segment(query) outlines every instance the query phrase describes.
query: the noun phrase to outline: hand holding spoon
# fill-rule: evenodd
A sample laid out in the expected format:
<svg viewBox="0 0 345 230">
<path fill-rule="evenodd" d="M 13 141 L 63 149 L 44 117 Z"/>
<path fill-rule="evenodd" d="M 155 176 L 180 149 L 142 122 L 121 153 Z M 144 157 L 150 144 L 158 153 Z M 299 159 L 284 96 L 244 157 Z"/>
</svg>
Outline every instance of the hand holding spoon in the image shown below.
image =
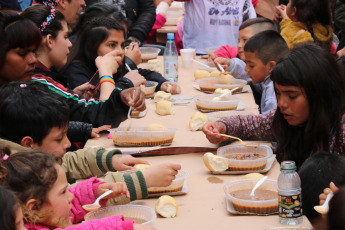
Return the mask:
<svg viewBox="0 0 345 230">
<path fill-rule="evenodd" d="M 82 207 L 87 211 L 94 211 L 100 208 L 102 206 L 99 203 L 100 199 L 101 199 L 106 196 L 112 193 L 114 191 L 112 190 L 108 190 L 108 191 L 104 193 L 96 199 L 96 201 L 92 204 L 83 205 Z"/>
</svg>

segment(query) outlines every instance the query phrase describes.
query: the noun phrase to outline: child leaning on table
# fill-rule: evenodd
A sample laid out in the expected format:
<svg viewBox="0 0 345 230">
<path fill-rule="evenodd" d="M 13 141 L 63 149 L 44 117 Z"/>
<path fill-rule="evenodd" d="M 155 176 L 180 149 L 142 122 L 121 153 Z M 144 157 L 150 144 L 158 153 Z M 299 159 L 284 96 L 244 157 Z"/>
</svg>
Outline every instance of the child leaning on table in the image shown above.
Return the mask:
<svg viewBox="0 0 345 230">
<path fill-rule="evenodd" d="M 160 187 L 170 185 L 181 166 L 178 164 L 163 164 L 154 166 L 146 170 L 142 173 L 141 171 L 128 175 L 124 175 L 118 171 L 133 169 L 131 165 L 148 162 L 135 158 L 129 155 L 122 155 L 120 150 L 115 149 L 108 151 L 101 147 L 84 149 L 73 152 L 65 152 L 70 143 L 66 135 L 68 121 L 69 111 L 68 107 L 58 94 L 53 94 L 45 87 L 41 84 L 36 82 L 12 82 L 0 88 L 0 144 L 9 147 L 13 153 L 30 149 L 39 150 L 62 158 L 62 166 L 70 183 L 74 183 L 75 179 L 85 179 L 94 176 L 102 176 L 105 172 L 111 171 L 108 182 L 121 181 L 128 183 L 129 190 L 131 194 L 131 199 L 123 196 L 116 199 L 116 203 L 127 203 L 134 199 L 140 199 L 148 197 L 147 190 L 148 187 Z"/>
<path fill-rule="evenodd" d="M 98 197 L 108 190 L 114 190 L 107 198 L 112 198 L 124 195 L 129 196 L 129 192 L 125 183 L 121 182 L 115 183 L 106 183 L 102 182 L 96 178 L 91 178 L 82 182 L 78 183 L 76 187 L 68 188 L 67 178 L 63 169 L 59 164 L 57 157 L 37 151 L 25 151 L 10 155 L 6 155 L 2 152 L 0 156 L 0 184 L 4 185 L 13 191 L 16 195 L 21 204 L 24 214 L 25 226 L 31 230 L 60 229 L 95 229 L 99 230 L 116 229 L 120 230 L 125 229 L 132 229 L 136 230 L 143 229 L 153 229 L 155 228 L 134 224 L 133 220 L 129 220 L 125 221 L 122 216 L 112 216 L 104 218 L 100 220 L 93 220 L 82 223 L 79 225 L 71 225 L 83 221 L 87 211 L 82 208 L 83 205 L 94 203 L 97 197 Z M 100 201 L 102 207 L 106 206 L 107 200 L 104 199 Z"/>
<path fill-rule="evenodd" d="M 247 140 L 276 141 L 278 145 L 276 152 L 278 161 L 291 160 L 295 161 L 298 168 L 310 156 L 322 151 L 344 155 L 345 151 L 345 79 L 343 74 L 343 70 L 336 62 L 332 56 L 321 48 L 313 44 L 306 44 L 295 48 L 277 63 L 272 72 L 271 77 L 275 88 L 278 108 L 265 115 L 232 116 L 213 122 L 206 123 L 203 128 L 203 131 L 210 142 L 216 144 L 223 142 L 228 139 L 218 134 L 229 134 Z"/>
</svg>

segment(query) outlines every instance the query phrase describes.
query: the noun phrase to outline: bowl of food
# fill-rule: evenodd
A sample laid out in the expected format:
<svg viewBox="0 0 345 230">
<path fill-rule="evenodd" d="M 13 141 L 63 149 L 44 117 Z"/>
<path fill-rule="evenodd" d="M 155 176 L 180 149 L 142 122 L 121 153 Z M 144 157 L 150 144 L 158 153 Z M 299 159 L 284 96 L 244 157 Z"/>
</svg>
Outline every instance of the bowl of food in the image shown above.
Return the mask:
<svg viewBox="0 0 345 230">
<path fill-rule="evenodd" d="M 139 48 L 141 52 L 142 61 L 144 62 L 148 62 L 146 61 L 157 58 L 158 54 L 160 53 L 160 49 L 155 47 L 139 47 Z"/>
<path fill-rule="evenodd" d="M 155 91 L 156 87 L 158 84 L 158 82 L 150 81 L 146 81 L 145 85 L 140 85 L 141 90 L 144 92 L 145 97 L 152 97 Z"/>
<path fill-rule="evenodd" d="M 258 188 L 255 191 L 254 197 L 250 195 L 251 191 L 258 181 L 260 179 L 247 179 L 243 180 L 238 180 L 229 182 L 224 185 L 224 189 L 226 196 L 231 202 L 235 210 L 242 213 L 265 214 L 270 214 L 278 212 L 278 202 L 277 181 L 268 179 Z"/>
<path fill-rule="evenodd" d="M 253 113 L 249 111 L 237 111 L 232 110 L 228 111 L 223 111 L 207 113 L 206 115 L 209 119 L 211 121 L 216 121 L 222 118 L 233 116 L 242 115 L 252 115 Z"/>
<path fill-rule="evenodd" d="M 175 133 L 177 129 L 173 128 L 166 128 L 159 130 L 158 129 L 154 130 L 150 130 L 145 127 L 131 127 L 130 130 L 127 130 L 127 127 L 122 127 L 116 128 L 110 130 L 110 131 L 114 144 L 118 146 L 162 146 L 171 145 L 174 138 Z"/>
<path fill-rule="evenodd" d="M 153 226 L 155 220 L 157 216 L 156 215 L 155 211 L 151 208 L 147 206 L 140 205 L 126 204 L 127 205 L 122 205 L 110 206 L 103 208 L 90 212 L 85 215 L 85 221 L 100 219 L 111 216 L 117 215 L 121 215 L 123 216 L 125 220 L 133 220 L 135 224 L 149 225 Z"/>
<path fill-rule="evenodd" d="M 217 155 L 226 158 L 230 171 L 252 171 L 261 170 L 265 168 L 268 158 L 272 157 L 273 153 L 272 149 L 265 145 L 260 145 L 254 148 L 249 148 L 245 146 L 241 145 L 229 145 L 218 148 Z"/>
<path fill-rule="evenodd" d="M 228 80 L 228 84 L 223 84 L 219 83 L 219 77 L 210 77 L 208 78 L 204 78 L 196 80 L 196 84 L 197 82 L 201 90 L 206 92 L 213 93 L 217 88 L 227 89 L 232 90 L 230 89 L 239 88 L 234 91 L 235 92 L 240 92 L 247 83 L 245 80 L 232 78 Z"/>
<path fill-rule="evenodd" d="M 177 175 L 176 176 L 176 177 L 169 186 L 165 187 L 152 187 L 148 188 L 148 193 L 151 194 L 161 193 L 172 192 L 176 192 L 181 191 L 185 180 L 188 176 L 189 175 L 187 171 L 181 170 L 179 170 Z"/>
<path fill-rule="evenodd" d="M 196 108 L 202 112 L 222 111 L 227 110 L 232 110 L 237 109 L 238 103 L 239 103 L 241 99 L 237 97 L 232 95 L 228 95 L 225 97 L 223 97 L 218 100 L 220 94 L 209 94 L 207 95 L 199 95 L 194 97 Z"/>
</svg>

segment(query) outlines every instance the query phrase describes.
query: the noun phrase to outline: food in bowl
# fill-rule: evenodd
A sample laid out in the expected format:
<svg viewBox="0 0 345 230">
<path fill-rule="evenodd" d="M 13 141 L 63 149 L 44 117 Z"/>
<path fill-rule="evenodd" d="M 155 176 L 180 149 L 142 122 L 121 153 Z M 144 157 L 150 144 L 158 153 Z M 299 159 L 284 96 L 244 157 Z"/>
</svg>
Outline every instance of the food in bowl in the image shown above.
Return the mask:
<svg viewBox="0 0 345 230">
<path fill-rule="evenodd" d="M 219 76 L 218 83 L 221 84 L 232 84 L 230 79 L 234 79 L 234 77 L 233 76 L 229 74 L 221 73 Z"/>
<path fill-rule="evenodd" d="M 217 77 L 210 77 L 208 78 L 204 78 L 196 80 L 197 83 L 199 84 L 200 90 L 210 93 L 214 93 L 217 88 L 227 89 L 232 90 L 230 89 L 239 88 L 232 92 L 240 92 L 244 89 L 242 88 L 248 83 L 244 80 L 240 79 L 235 79 L 233 78 L 229 79 L 230 84 L 219 84 L 219 78 Z"/>
<path fill-rule="evenodd" d="M 139 48 L 141 52 L 142 61 L 144 62 L 148 62 L 146 61 L 157 58 L 158 54 L 159 54 L 160 50 L 159 48 L 151 47 L 139 47 Z"/>
<path fill-rule="evenodd" d="M 266 154 L 252 153 L 245 153 L 243 154 L 239 153 L 241 154 L 236 153 L 232 153 L 230 154 L 224 156 L 224 157 L 229 159 L 242 160 L 255 160 L 257 159 L 266 157 Z"/>
<path fill-rule="evenodd" d="M 140 85 L 141 90 L 144 92 L 145 97 L 152 97 L 155 91 L 156 87 L 158 84 L 158 82 L 150 81 L 146 81 L 145 85 Z"/>
<path fill-rule="evenodd" d="M 278 212 L 278 202 L 277 181 L 268 179 L 255 191 L 254 197 L 250 196 L 251 191 L 259 179 L 247 179 L 243 180 L 240 180 L 229 182 L 224 185 L 227 198 L 230 200 L 235 210 L 242 213 L 265 214 L 270 214 Z"/>
<path fill-rule="evenodd" d="M 215 94 L 210 94 L 208 95 L 199 95 L 195 97 L 195 104 L 198 110 L 202 112 L 222 111 L 227 110 L 232 110 L 237 109 L 238 103 L 241 101 L 238 97 L 230 95 L 221 99 L 220 101 L 216 101 L 212 99 L 216 97 L 221 95 Z"/>
</svg>

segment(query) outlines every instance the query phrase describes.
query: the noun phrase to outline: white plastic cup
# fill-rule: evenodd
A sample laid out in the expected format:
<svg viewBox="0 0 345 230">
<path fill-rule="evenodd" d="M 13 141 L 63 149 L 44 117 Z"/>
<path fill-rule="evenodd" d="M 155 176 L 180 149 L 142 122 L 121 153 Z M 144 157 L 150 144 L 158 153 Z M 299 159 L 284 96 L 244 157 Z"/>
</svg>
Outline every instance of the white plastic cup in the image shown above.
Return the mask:
<svg viewBox="0 0 345 230">
<path fill-rule="evenodd" d="M 195 49 L 189 48 L 187 49 L 181 49 L 180 51 L 182 60 L 183 68 L 191 68 L 193 63 L 192 59 L 195 57 Z"/>
</svg>

